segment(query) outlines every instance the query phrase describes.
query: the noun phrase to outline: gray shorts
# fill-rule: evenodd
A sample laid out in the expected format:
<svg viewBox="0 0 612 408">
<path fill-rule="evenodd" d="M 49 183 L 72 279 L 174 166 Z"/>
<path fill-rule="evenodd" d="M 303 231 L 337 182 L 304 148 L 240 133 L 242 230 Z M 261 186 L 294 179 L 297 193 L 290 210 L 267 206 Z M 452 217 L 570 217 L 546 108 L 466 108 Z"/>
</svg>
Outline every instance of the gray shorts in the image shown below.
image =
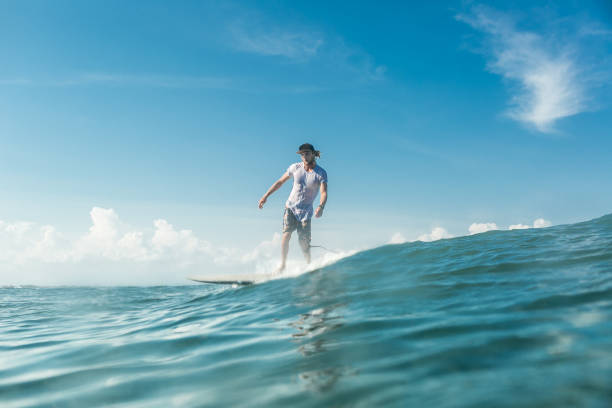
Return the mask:
<svg viewBox="0 0 612 408">
<path fill-rule="evenodd" d="M 297 230 L 299 242 L 301 247 L 303 251 L 309 250 L 311 241 L 311 219 L 301 222 L 297 220 L 297 219 L 291 210 L 287 208 L 285 208 L 283 219 L 283 233 L 289 232 L 290 233 Z"/>
</svg>

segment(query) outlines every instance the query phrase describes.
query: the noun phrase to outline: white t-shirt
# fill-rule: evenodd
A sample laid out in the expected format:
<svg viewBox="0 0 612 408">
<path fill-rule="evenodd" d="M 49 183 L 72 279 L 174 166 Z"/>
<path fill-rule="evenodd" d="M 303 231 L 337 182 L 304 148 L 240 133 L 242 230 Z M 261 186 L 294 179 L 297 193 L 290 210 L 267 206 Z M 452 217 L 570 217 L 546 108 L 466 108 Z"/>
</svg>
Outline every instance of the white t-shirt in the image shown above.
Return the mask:
<svg viewBox="0 0 612 408">
<path fill-rule="evenodd" d="M 309 172 L 305 170 L 302 162 L 292 164 L 287 170 L 287 173 L 293 177 L 294 182 L 292 190 L 286 203 L 286 208 L 289 208 L 300 222 L 310 219 L 313 215 L 313 202 L 319 190 L 321 183 L 327 183 L 327 173 L 323 168 L 317 165 Z"/>
</svg>

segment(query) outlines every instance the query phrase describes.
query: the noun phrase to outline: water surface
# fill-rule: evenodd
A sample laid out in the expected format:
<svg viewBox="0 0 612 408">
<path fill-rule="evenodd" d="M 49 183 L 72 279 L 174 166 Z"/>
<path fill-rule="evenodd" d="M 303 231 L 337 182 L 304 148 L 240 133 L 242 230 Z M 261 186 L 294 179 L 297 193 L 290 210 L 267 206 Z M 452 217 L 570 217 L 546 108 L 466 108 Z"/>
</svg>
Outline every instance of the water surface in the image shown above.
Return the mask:
<svg viewBox="0 0 612 408">
<path fill-rule="evenodd" d="M 256 407 L 428 407 L 612 407 L 612 215 L 583 223 L 540 229 L 499 231 L 429 243 L 389 245 L 362 252 L 315 271 L 294 278 L 241 287 L 202 285 L 159 287 L 8 287 L 0 289 L 0 399 L 2 407 L 169 407 Z"/>
</svg>

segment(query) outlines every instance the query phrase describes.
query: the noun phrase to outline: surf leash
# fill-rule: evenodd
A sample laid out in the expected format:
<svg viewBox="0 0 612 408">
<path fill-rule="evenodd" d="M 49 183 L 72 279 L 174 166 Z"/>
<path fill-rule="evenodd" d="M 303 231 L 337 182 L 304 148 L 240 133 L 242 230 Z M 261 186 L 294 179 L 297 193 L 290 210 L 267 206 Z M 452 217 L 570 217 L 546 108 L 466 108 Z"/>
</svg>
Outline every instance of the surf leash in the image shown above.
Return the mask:
<svg viewBox="0 0 612 408">
<path fill-rule="evenodd" d="M 310 245 L 310 248 L 320 248 L 329 252 L 337 254 L 340 252 L 332 250 L 331 250 L 320 245 Z"/>
</svg>

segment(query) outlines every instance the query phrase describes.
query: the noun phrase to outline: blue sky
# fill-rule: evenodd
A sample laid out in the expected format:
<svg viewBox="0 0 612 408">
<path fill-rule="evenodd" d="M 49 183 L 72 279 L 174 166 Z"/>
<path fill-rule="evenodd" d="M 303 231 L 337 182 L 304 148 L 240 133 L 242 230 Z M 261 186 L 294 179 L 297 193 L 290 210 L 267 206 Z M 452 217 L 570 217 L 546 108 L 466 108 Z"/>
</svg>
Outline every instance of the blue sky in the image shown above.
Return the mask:
<svg viewBox="0 0 612 408">
<path fill-rule="evenodd" d="M 320 164 L 329 174 L 329 201 L 324 217 L 314 221 L 313 243 L 348 252 L 392 242 L 440 238 L 511 227 L 571 223 L 610 213 L 612 161 L 610 90 L 612 74 L 612 7 L 607 1 L 432 2 L 428 3 L 316 2 L 0 1 L 0 145 L 0 245 L 4 246 L 0 272 L 6 283 L 180 283 L 188 272 L 263 270 L 278 261 L 278 238 L 283 204 L 290 190 L 290 182 L 270 198 L 264 210 L 257 210 L 257 200 L 297 157 L 294 152 L 302 142 L 312 142 L 322 153 Z M 291 254 L 299 264 L 299 251 L 292 247 Z"/>
</svg>

